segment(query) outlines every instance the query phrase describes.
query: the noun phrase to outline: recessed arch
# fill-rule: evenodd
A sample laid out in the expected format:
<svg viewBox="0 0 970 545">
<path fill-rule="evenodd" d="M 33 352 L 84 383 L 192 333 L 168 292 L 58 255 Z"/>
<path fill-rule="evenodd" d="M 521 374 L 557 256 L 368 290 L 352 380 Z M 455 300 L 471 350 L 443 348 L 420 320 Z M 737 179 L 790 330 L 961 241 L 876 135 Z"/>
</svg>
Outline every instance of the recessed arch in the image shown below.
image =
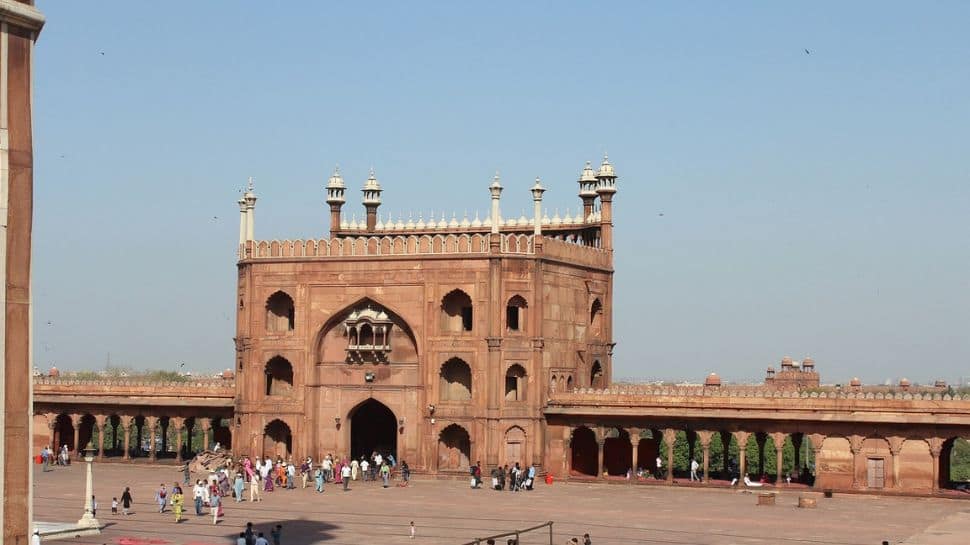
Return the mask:
<svg viewBox="0 0 970 545">
<path fill-rule="evenodd" d="M 454 289 L 448 293 L 442 298 L 441 305 L 441 331 L 444 333 L 456 334 L 472 331 L 474 320 L 472 299 L 467 293 L 460 289 Z"/>
<path fill-rule="evenodd" d="M 506 305 L 506 329 L 510 332 L 518 332 L 525 331 L 527 302 L 521 295 L 514 295 L 508 301 Z"/>
<path fill-rule="evenodd" d="M 512 426 L 505 432 L 505 454 L 506 462 L 511 466 L 518 462 L 525 466 L 526 458 L 526 433 L 524 429 L 519 426 Z"/>
<path fill-rule="evenodd" d="M 273 458 L 280 457 L 286 459 L 292 452 L 292 431 L 289 425 L 280 419 L 274 419 L 264 427 L 263 444 L 263 456 L 267 458 Z"/>
<path fill-rule="evenodd" d="M 625 475 L 628 470 L 632 470 L 632 453 L 630 437 L 628 431 L 623 428 L 617 427 L 610 430 L 606 435 L 604 443 L 604 470 L 610 475 L 618 476 Z"/>
<path fill-rule="evenodd" d="M 268 396 L 282 396 L 292 394 L 294 383 L 293 365 L 285 358 L 281 356 L 275 356 L 268 361 L 264 368 L 265 382 L 265 394 Z"/>
<path fill-rule="evenodd" d="M 466 470 L 470 467 L 471 451 L 471 440 L 468 431 L 462 426 L 458 424 L 451 424 L 440 431 L 438 445 L 439 469 L 448 470 Z"/>
<path fill-rule="evenodd" d="M 590 327 L 591 331 L 594 336 L 600 336 L 603 331 L 603 320 L 604 322 L 603 313 L 603 305 L 599 298 L 595 298 L 591 306 L 590 313 Z"/>
<path fill-rule="evenodd" d="M 506 370 L 505 381 L 505 401 L 524 401 L 526 394 L 527 374 L 525 368 L 519 364 L 513 364 Z"/>
<path fill-rule="evenodd" d="M 595 360 L 590 370 L 590 388 L 600 389 L 604 388 L 605 384 L 603 369 L 599 361 Z"/>
<path fill-rule="evenodd" d="M 280 333 L 294 330 L 295 324 L 295 309 L 294 302 L 291 296 L 282 290 L 279 290 L 270 295 L 265 304 L 266 314 L 266 330 L 269 332 Z"/>
<path fill-rule="evenodd" d="M 350 337 L 344 323 L 354 312 L 369 308 L 382 310 L 393 324 L 389 340 L 378 336 L 381 341 L 390 343 L 390 351 L 387 357 L 386 363 L 418 363 L 420 349 L 417 337 L 400 312 L 393 307 L 371 297 L 362 297 L 331 315 L 318 331 L 313 344 L 318 363 L 339 363 L 347 361 L 347 350 Z"/>
<path fill-rule="evenodd" d="M 440 389 L 439 396 L 441 401 L 466 401 L 472 399 L 472 375 L 470 367 L 467 363 L 459 358 L 455 357 L 445 362 L 441 367 L 439 375 L 440 379 Z"/>
<path fill-rule="evenodd" d="M 597 472 L 598 460 L 598 447 L 595 433 L 589 428 L 585 426 L 580 426 L 573 430 L 572 436 L 570 442 L 570 468 L 572 473 L 583 475 L 595 476 Z"/>
</svg>

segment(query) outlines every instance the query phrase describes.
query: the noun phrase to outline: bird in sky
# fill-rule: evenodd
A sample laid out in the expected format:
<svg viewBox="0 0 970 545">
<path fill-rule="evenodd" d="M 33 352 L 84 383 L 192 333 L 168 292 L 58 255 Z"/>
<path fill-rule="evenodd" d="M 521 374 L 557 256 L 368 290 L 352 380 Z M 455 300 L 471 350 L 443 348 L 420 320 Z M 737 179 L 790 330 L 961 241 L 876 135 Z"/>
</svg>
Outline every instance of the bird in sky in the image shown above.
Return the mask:
<svg viewBox="0 0 970 545">
<path fill-rule="evenodd" d="M 105 54 L 106 53 L 102 50 L 103 51 L 99 51 L 100 55 L 104 56 Z"/>
<path fill-rule="evenodd" d="M 810 50 L 806 49 L 804 49 L 804 53 L 805 51 L 806 55 L 810 55 L 811 54 Z"/>
</svg>

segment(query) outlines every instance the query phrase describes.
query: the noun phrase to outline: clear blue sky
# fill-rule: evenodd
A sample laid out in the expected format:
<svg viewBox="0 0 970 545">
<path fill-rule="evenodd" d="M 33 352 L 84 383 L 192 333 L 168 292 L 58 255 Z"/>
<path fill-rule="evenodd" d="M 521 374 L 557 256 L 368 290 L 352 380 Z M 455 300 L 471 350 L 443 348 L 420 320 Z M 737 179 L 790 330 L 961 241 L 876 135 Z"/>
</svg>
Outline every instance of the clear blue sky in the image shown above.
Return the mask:
<svg viewBox="0 0 970 545">
<path fill-rule="evenodd" d="M 218 370 L 232 365 L 238 191 L 250 174 L 257 179 L 257 238 L 300 238 L 327 234 L 323 184 L 337 162 L 352 189 L 347 209 L 361 211 L 358 190 L 372 165 L 385 189 L 383 212 L 486 210 L 490 177 L 502 171 L 506 216 L 530 206 L 528 188 L 537 174 L 544 179 L 548 206 L 575 209 L 581 166 L 608 151 L 619 175 L 616 214 L 615 375 L 700 380 L 712 370 L 729 379 L 759 378 L 784 355 L 814 357 L 825 381 L 947 378 L 970 375 L 970 152 L 970 4 L 963 2 L 653 2 L 365 3 L 352 7 L 330 2 L 41 2 L 48 21 L 37 46 L 35 65 L 35 358 L 39 368 L 99 368 L 107 360 L 140 368 Z"/>
</svg>

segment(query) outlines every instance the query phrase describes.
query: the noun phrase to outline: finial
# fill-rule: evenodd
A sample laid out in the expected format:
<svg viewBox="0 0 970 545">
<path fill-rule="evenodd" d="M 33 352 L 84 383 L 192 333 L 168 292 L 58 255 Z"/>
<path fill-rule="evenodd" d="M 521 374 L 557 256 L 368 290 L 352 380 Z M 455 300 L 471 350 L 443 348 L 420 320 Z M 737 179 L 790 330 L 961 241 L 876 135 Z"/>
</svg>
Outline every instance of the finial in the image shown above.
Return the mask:
<svg viewBox="0 0 970 545">
<path fill-rule="evenodd" d="M 251 193 L 254 189 L 254 179 L 253 175 L 248 177 L 248 181 L 247 190 Z"/>
</svg>

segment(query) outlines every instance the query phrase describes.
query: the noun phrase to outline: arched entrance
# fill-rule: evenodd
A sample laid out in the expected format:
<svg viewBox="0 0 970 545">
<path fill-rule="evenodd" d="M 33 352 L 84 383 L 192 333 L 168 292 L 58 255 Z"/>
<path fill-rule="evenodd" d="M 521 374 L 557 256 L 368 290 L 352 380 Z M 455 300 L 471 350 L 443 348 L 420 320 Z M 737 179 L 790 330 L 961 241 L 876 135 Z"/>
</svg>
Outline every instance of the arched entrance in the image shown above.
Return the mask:
<svg viewBox="0 0 970 545">
<path fill-rule="evenodd" d="M 469 432 L 463 427 L 457 424 L 451 424 L 441 431 L 439 435 L 438 454 L 439 459 L 438 468 L 444 470 L 467 470 L 471 464 L 471 444 Z"/>
<path fill-rule="evenodd" d="M 598 460 L 598 447 L 595 434 L 592 430 L 584 426 L 580 426 L 573 431 L 572 438 L 570 443 L 571 457 L 570 471 L 577 474 L 595 476 L 597 472 Z"/>
<path fill-rule="evenodd" d="M 372 398 L 365 401 L 352 410 L 349 416 L 351 445 L 351 457 L 358 459 L 363 455 L 369 457 L 375 451 L 385 456 L 392 454 L 398 459 L 397 446 L 397 419 L 391 410 L 380 402 Z"/>
</svg>

